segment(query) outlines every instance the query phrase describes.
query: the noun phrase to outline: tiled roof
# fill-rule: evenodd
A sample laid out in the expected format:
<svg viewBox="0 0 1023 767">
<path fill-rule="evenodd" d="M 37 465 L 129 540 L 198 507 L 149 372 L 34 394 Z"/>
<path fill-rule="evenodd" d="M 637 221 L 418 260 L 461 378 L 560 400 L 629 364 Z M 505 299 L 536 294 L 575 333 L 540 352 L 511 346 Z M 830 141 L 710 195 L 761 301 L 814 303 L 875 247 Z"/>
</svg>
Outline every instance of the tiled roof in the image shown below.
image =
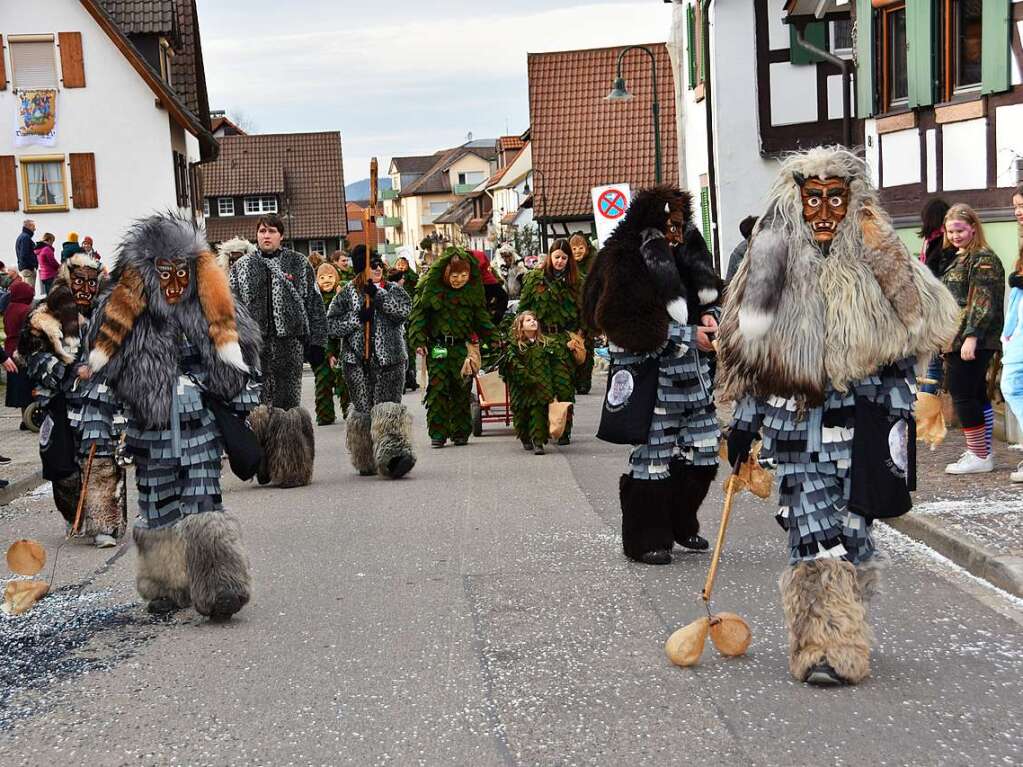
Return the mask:
<svg viewBox="0 0 1023 767">
<path fill-rule="evenodd" d="M 655 183 L 651 72 L 650 59 L 641 51 L 630 51 L 623 63 L 623 75 L 633 97 L 629 102 L 604 102 L 613 80 L 619 47 L 527 55 L 533 167 L 540 171 L 535 177 L 535 214 L 541 218 L 592 218 L 591 187 L 627 181 L 635 190 Z M 673 75 L 666 46 L 662 43 L 648 44 L 655 54 L 657 66 L 663 183 L 678 184 L 678 159 Z"/>
<path fill-rule="evenodd" d="M 521 136 L 503 136 L 498 139 L 498 146 L 500 151 L 513 151 L 521 149 L 525 144 L 525 142 Z"/>
<path fill-rule="evenodd" d="M 422 173 L 429 169 L 437 160 L 437 154 L 432 155 L 416 156 L 393 157 L 392 161 L 399 173 Z"/>
<path fill-rule="evenodd" d="M 280 212 L 288 226 L 287 237 L 297 239 L 343 236 L 347 233 L 347 224 L 340 134 L 336 132 L 289 134 L 264 134 L 241 136 L 226 136 L 220 139 L 220 154 L 217 161 L 204 165 L 203 189 L 206 197 L 278 194 L 291 203 L 282 202 Z M 208 217 L 207 222 L 207 237 L 215 242 L 233 236 L 237 217 L 224 218 Z"/>
<path fill-rule="evenodd" d="M 518 209 L 504 214 L 499 222 L 503 225 L 508 225 L 513 224 L 518 215 Z"/>
<path fill-rule="evenodd" d="M 248 135 L 247 132 L 238 126 L 226 116 L 220 115 L 211 119 L 211 131 L 214 133 L 223 128 L 226 135 Z"/>
<path fill-rule="evenodd" d="M 163 34 L 169 37 L 176 37 L 177 27 L 177 18 L 175 0 L 99 0 L 127 35 L 142 34 Z"/>
<path fill-rule="evenodd" d="M 462 226 L 462 230 L 464 234 L 479 234 L 485 231 L 487 227 L 487 219 L 483 218 L 474 218 Z"/>
<path fill-rule="evenodd" d="M 484 142 L 476 141 L 433 155 L 435 161 L 421 176 L 401 191 L 402 196 L 451 193 L 450 179 L 446 171 L 455 161 L 468 154 L 474 154 L 491 162 L 497 159 L 496 141 Z"/>
<path fill-rule="evenodd" d="M 472 218 L 473 212 L 473 204 L 471 198 L 466 198 L 453 204 L 434 219 L 434 224 L 452 224 L 463 225 Z"/>
</svg>

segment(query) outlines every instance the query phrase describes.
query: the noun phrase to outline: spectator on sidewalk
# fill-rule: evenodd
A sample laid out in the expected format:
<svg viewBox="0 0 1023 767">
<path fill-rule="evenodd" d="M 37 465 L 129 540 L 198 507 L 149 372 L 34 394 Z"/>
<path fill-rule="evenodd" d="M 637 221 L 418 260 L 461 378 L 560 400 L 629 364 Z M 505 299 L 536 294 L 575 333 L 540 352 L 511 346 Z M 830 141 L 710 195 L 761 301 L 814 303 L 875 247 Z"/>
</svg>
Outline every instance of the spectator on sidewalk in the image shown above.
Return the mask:
<svg viewBox="0 0 1023 767">
<path fill-rule="evenodd" d="M 1023 243 L 1021 243 L 1017 260 L 1012 273 L 1008 280 L 1010 293 L 1001 340 L 1003 351 L 1001 381 L 1000 388 L 1007 405 L 1019 423 L 1023 423 Z M 1019 225 L 1023 230 L 1023 182 L 1017 186 L 1012 199 L 1014 215 Z M 1019 462 L 1016 470 L 1010 473 L 1010 480 L 1015 483 L 1023 482 L 1023 462 Z"/>
<path fill-rule="evenodd" d="M 79 243 L 79 237 L 78 232 L 68 232 L 67 239 L 62 245 L 61 258 L 61 263 L 64 263 L 71 256 L 83 250 L 82 246 Z"/>
<path fill-rule="evenodd" d="M 97 261 L 101 261 L 101 255 L 98 251 L 94 250 L 94 244 L 92 236 L 87 236 L 82 239 L 81 248 L 81 252 L 88 256 L 93 260 Z"/>
<path fill-rule="evenodd" d="M 35 251 L 38 263 L 39 279 L 42 285 L 43 296 L 48 294 L 60 268 L 60 264 L 56 258 L 53 246 L 56 237 L 51 233 L 45 233 L 41 242 Z"/>
<path fill-rule="evenodd" d="M 24 280 L 34 287 L 37 267 L 37 262 L 35 254 L 35 245 L 33 238 L 36 226 L 33 220 L 27 218 L 23 223 L 22 231 L 16 241 L 17 268 Z"/>
<path fill-rule="evenodd" d="M 966 438 L 967 448 L 958 461 L 947 466 L 945 472 L 951 474 L 985 473 L 993 471 L 993 409 L 987 393 L 987 368 L 994 354 L 1000 347 L 1000 334 L 1003 324 L 1004 270 L 999 259 L 988 246 L 981 223 L 975 211 L 967 204 L 955 204 L 945 216 L 945 246 L 955 248 L 955 258 L 942 277 L 942 281 L 950 290 L 960 306 L 960 326 L 951 348 L 945 355 L 948 376 L 947 387 Z"/>
<path fill-rule="evenodd" d="M 22 410 L 32 402 L 31 383 L 27 377 L 10 358 L 17 348 L 25 318 L 31 309 L 35 291 L 25 280 L 17 280 L 10 285 L 10 302 L 3 314 L 5 337 L 3 348 L 5 353 L 4 367 L 8 374 L 5 402 L 6 407 Z M 23 422 L 20 430 L 26 429 Z"/>
<path fill-rule="evenodd" d="M 746 254 L 750 237 L 759 217 L 750 215 L 743 219 L 739 225 L 739 229 L 742 239 L 733 250 L 729 257 L 725 280 L 727 284 L 731 281 L 742 262 Z"/>
<path fill-rule="evenodd" d="M 926 203 L 921 211 L 921 228 L 918 233 L 922 240 L 920 259 L 939 280 L 955 258 L 955 248 L 945 248 L 944 239 L 944 218 L 950 207 L 943 198 L 932 198 Z M 922 392 L 936 394 L 942 384 L 944 364 L 942 355 L 934 355 L 928 366 L 924 383 L 919 387 Z"/>
</svg>

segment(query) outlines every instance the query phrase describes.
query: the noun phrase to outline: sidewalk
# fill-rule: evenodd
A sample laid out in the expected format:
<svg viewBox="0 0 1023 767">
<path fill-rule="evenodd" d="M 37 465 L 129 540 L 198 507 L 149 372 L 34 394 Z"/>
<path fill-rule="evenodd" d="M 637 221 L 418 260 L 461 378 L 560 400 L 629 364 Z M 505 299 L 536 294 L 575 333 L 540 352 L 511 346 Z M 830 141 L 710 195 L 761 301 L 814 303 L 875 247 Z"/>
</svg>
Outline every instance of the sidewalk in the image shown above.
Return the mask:
<svg viewBox="0 0 1023 767">
<path fill-rule="evenodd" d="M 11 485 L 0 490 L 0 506 L 6 505 L 19 496 L 31 490 L 43 481 L 41 475 L 38 448 L 38 434 L 30 431 L 20 431 L 21 416 L 20 411 L 12 408 L 0 407 L 0 454 L 12 459 L 12 463 L 6 466 L 0 466 L 0 477 L 9 481 Z M 0 385 L 0 403 L 6 389 Z"/>
</svg>

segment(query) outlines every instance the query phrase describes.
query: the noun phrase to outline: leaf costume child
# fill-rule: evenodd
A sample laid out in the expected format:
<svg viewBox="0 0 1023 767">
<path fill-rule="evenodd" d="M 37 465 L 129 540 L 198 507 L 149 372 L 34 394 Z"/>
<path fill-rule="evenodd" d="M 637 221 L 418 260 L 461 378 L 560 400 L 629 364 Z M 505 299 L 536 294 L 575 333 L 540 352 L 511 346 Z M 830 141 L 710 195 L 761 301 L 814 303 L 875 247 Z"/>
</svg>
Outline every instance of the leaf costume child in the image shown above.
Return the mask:
<svg viewBox="0 0 1023 767">
<path fill-rule="evenodd" d="M 573 258 L 576 263 L 580 279 L 580 295 L 584 294 L 586 278 L 593 262 L 595 252 L 590 241 L 584 234 L 577 232 L 569 240 Z M 592 329 L 584 328 L 584 337 L 586 352 L 586 358 L 583 364 L 576 368 L 575 376 L 576 394 L 588 394 L 592 387 L 592 377 L 594 365 L 594 334 Z"/>
<path fill-rule="evenodd" d="M 509 342 L 500 363 L 500 372 L 508 386 L 514 427 L 517 436 L 526 450 L 532 450 L 539 455 L 544 454 L 544 446 L 548 440 L 548 408 L 554 397 L 552 370 L 556 354 L 553 347 L 542 333 L 535 315 L 531 312 L 523 312 L 516 316 L 509 335 Z"/>
<path fill-rule="evenodd" d="M 580 283 L 577 264 L 571 256 L 571 250 L 567 240 L 559 239 L 554 242 L 542 268 L 531 271 L 526 275 L 518 308 L 520 312 L 529 311 L 534 313 L 542 327 L 553 350 L 552 376 L 555 398 L 562 402 L 574 402 L 576 390 L 576 365 L 569 347 L 570 333 L 579 333 L 581 325 L 580 312 Z M 572 422 L 570 418 L 559 444 L 569 444 Z"/>
<path fill-rule="evenodd" d="M 472 426 L 467 378 L 479 367 L 478 338 L 490 336 L 494 328 L 486 308 L 485 297 L 478 264 L 463 248 L 452 246 L 446 249 L 420 281 L 408 326 L 409 342 L 418 352 L 426 355 L 429 382 L 425 399 L 429 434 L 432 447 L 442 447 L 449 438 L 457 445 L 466 445 Z"/>
</svg>

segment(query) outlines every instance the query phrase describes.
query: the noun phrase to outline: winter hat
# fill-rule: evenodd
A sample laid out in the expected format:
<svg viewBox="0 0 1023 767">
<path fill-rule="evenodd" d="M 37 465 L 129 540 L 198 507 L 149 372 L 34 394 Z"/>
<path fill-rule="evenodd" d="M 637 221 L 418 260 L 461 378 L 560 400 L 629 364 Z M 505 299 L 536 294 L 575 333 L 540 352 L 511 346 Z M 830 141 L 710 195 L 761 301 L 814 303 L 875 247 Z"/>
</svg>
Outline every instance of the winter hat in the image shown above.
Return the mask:
<svg viewBox="0 0 1023 767">
<path fill-rule="evenodd" d="M 184 308 L 197 298 L 218 357 L 230 366 L 248 372 L 248 367 L 243 359 L 235 317 L 235 305 L 226 273 L 219 266 L 202 233 L 193 222 L 172 214 L 162 214 L 139 220 L 131 228 L 120 246 L 115 276 L 116 284 L 109 295 L 89 358 L 89 364 L 93 371 L 101 370 L 117 352 L 132 329 L 137 318 L 145 311 L 168 317 L 171 307 L 163 300 L 155 262 L 159 258 L 184 260 L 195 266 L 184 300 Z"/>
<path fill-rule="evenodd" d="M 471 250 L 470 252 L 477 262 L 479 266 L 483 284 L 486 285 L 498 285 L 500 282 L 490 269 L 489 260 L 484 251 L 478 250 Z"/>
<path fill-rule="evenodd" d="M 67 241 L 70 242 L 78 243 L 79 239 L 79 236 L 77 232 L 72 231 L 67 234 Z"/>
<path fill-rule="evenodd" d="M 357 274 L 364 272 L 366 267 L 366 258 L 367 250 L 365 245 L 359 244 L 354 247 L 350 255 L 351 264 L 353 271 Z M 369 256 L 371 267 L 384 267 L 384 262 L 375 251 L 371 251 Z"/>
</svg>

